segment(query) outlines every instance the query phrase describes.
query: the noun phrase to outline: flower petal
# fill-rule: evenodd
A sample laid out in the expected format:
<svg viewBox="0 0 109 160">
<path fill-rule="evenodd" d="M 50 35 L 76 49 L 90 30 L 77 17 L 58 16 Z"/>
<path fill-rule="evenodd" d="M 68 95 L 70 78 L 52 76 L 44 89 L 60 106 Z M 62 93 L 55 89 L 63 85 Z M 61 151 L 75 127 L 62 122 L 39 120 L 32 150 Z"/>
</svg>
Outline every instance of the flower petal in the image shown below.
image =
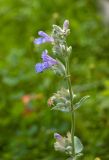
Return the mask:
<svg viewBox="0 0 109 160">
<path fill-rule="evenodd" d="M 49 36 L 49 35 L 42 31 L 39 31 L 38 34 L 39 35 L 43 37 L 44 38 L 44 42 L 42 43 L 47 42 L 53 42 L 54 41 L 53 37 Z"/>
<path fill-rule="evenodd" d="M 38 35 L 43 37 L 46 38 L 44 37 L 49 37 L 48 34 L 44 33 L 46 32 L 40 31 L 39 30 Z"/>
<path fill-rule="evenodd" d="M 36 71 L 37 72 L 42 72 L 43 71 L 43 67 L 42 63 L 38 63 L 38 65 L 37 63 L 35 67 Z"/>
<path fill-rule="evenodd" d="M 41 37 L 34 40 L 35 45 L 36 44 L 41 44 L 46 42 L 45 38 Z"/>
<path fill-rule="evenodd" d="M 48 51 L 46 50 L 45 49 L 42 53 L 42 57 L 41 55 L 43 62 L 44 62 L 48 61 L 48 57 L 47 59 L 48 55 L 47 57 Z"/>
<path fill-rule="evenodd" d="M 48 62 L 50 66 L 57 64 L 58 62 L 54 59 L 48 55 L 48 51 L 46 49 L 44 52 L 43 50 L 42 56 L 43 62 Z"/>
<path fill-rule="evenodd" d="M 41 44 L 47 42 L 53 42 L 54 41 L 53 37 L 49 36 L 49 35 L 42 31 L 39 31 L 38 34 L 40 36 L 42 36 L 34 40 L 34 43 L 37 44 Z"/>
<path fill-rule="evenodd" d="M 42 64 L 43 70 L 47 69 L 51 67 L 48 62 L 43 62 Z"/>
</svg>

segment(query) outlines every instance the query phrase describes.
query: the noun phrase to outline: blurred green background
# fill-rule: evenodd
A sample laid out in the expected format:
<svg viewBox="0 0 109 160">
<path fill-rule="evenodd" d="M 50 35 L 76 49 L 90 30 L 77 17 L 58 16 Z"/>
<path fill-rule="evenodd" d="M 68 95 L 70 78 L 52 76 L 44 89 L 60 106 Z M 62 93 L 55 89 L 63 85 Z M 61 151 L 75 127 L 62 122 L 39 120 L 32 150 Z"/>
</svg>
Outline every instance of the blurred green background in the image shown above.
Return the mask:
<svg viewBox="0 0 109 160">
<path fill-rule="evenodd" d="M 48 98 L 61 87 L 62 83 L 65 84 L 64 80 L 54 74 L 49 70 L 41 74 L 35 73 L 35 64 L 40 61 L 41 52 L 46 48 L 50 51 L 51 49 L 50 45 L 35 46 L 33 43 L 34 37 L 38 37 L 37 33 L 39 30 L 43 30 L 49 34 L 53 24 L 62 25 L 65 19 L 69 19 L 70 23 L 71 33 L 68 39 L 68 43 L 73 47 L 73 49 L 70 61 L 71 66 L 70 68 L 72 76 L 72 86 L 75 93 L 80 97 L 86 95 L 90 95 L 90 99 L 76 112 L 76 134 L 81 140 L 84 145 L 84 156 L 80 159 L 85 160 L 109 160 L 109 31 L 108 27 L 104 25 L 100 15 L 99 8 L 96 1 L 92 0 L 68 0 L 21 0 L 0 0 L 0 69 L 0 90 L 1 88 L 0 97 L 0 160 L 62 160 L 67 158 L 67 156 L 55 151 L 53 146 L 54 142 L 53 135 L 55 131 L 66 136 L 66 132 L 70 130 L 70 116 L 67 114 L 55 111 L 51 111 L 47 104 Z"/>
</svg>

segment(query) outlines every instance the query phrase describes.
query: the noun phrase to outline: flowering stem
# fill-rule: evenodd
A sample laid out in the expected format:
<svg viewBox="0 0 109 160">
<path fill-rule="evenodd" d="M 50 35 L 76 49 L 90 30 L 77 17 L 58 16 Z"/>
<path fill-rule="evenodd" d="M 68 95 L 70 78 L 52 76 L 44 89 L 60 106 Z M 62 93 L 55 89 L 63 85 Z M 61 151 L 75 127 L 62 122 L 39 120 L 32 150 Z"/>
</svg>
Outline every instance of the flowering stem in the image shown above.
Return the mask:
<svg viewBox="0 0 109 160">
<path fill-rule="evenodd" d="M 74 139 L 74 135 L 75 121 L 75 117 L 73 105 L 73 94 L 71 84 L 70 74 L 69 67 L 69 61 L 68 56 L 65 61 L 66 65 L 66 77 L 68 85 L 69 92 L 70 94 L 71 108 L 71 133 L 72 147 L 72 154 L 74 158 L 75 156 L 75 152 Z"/>
</svg>

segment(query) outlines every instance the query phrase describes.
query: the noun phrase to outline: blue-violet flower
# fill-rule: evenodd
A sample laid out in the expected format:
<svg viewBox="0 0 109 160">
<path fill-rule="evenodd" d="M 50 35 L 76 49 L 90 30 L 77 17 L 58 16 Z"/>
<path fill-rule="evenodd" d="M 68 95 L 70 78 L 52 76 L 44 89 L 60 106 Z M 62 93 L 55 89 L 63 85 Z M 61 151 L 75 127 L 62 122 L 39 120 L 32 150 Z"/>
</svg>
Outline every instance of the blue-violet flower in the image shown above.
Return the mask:
<svg viewBox="0 0 109 160">
<path fill-rule="evenodd" d="M 49 35 L 42 31 L 39 31 L 38 34 L 40 36 L 42 36 L 34 40 L 34 43 L 37 44 L 41 44 L 47 42 L 54 42 L 54 41 L 53 37 L 49 36 Z"/>
<path fill-rule="evenodd" d="M 47 50 L 43 51 L 42 56 L 42 58 L 43 62 L 41 63 L 36 64 L 35 68 L 36 70 L 36 72 L 41 72 L 46 69 L 53 67 L 52 66 L 57 64 L 58 62 L 54 59 L 48 55 L 48 51 Z"/>
</svg>

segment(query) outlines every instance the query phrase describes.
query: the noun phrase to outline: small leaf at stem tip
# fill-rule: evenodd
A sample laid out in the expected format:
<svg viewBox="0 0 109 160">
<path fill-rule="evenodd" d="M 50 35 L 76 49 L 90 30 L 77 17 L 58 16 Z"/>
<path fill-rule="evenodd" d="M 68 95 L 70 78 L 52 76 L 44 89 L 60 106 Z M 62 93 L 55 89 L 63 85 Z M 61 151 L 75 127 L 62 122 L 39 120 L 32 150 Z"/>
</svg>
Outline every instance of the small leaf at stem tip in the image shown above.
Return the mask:
<svg viewBox="0 0 109 160">
<path fill-rule="evenodd" d="M 74 110 L 78 109 L 90 96 L 83 96 L 85 97 L 81 98 L 79 102 L 75 103 L 73 107 L 74 107 Z"/>
</svg>

